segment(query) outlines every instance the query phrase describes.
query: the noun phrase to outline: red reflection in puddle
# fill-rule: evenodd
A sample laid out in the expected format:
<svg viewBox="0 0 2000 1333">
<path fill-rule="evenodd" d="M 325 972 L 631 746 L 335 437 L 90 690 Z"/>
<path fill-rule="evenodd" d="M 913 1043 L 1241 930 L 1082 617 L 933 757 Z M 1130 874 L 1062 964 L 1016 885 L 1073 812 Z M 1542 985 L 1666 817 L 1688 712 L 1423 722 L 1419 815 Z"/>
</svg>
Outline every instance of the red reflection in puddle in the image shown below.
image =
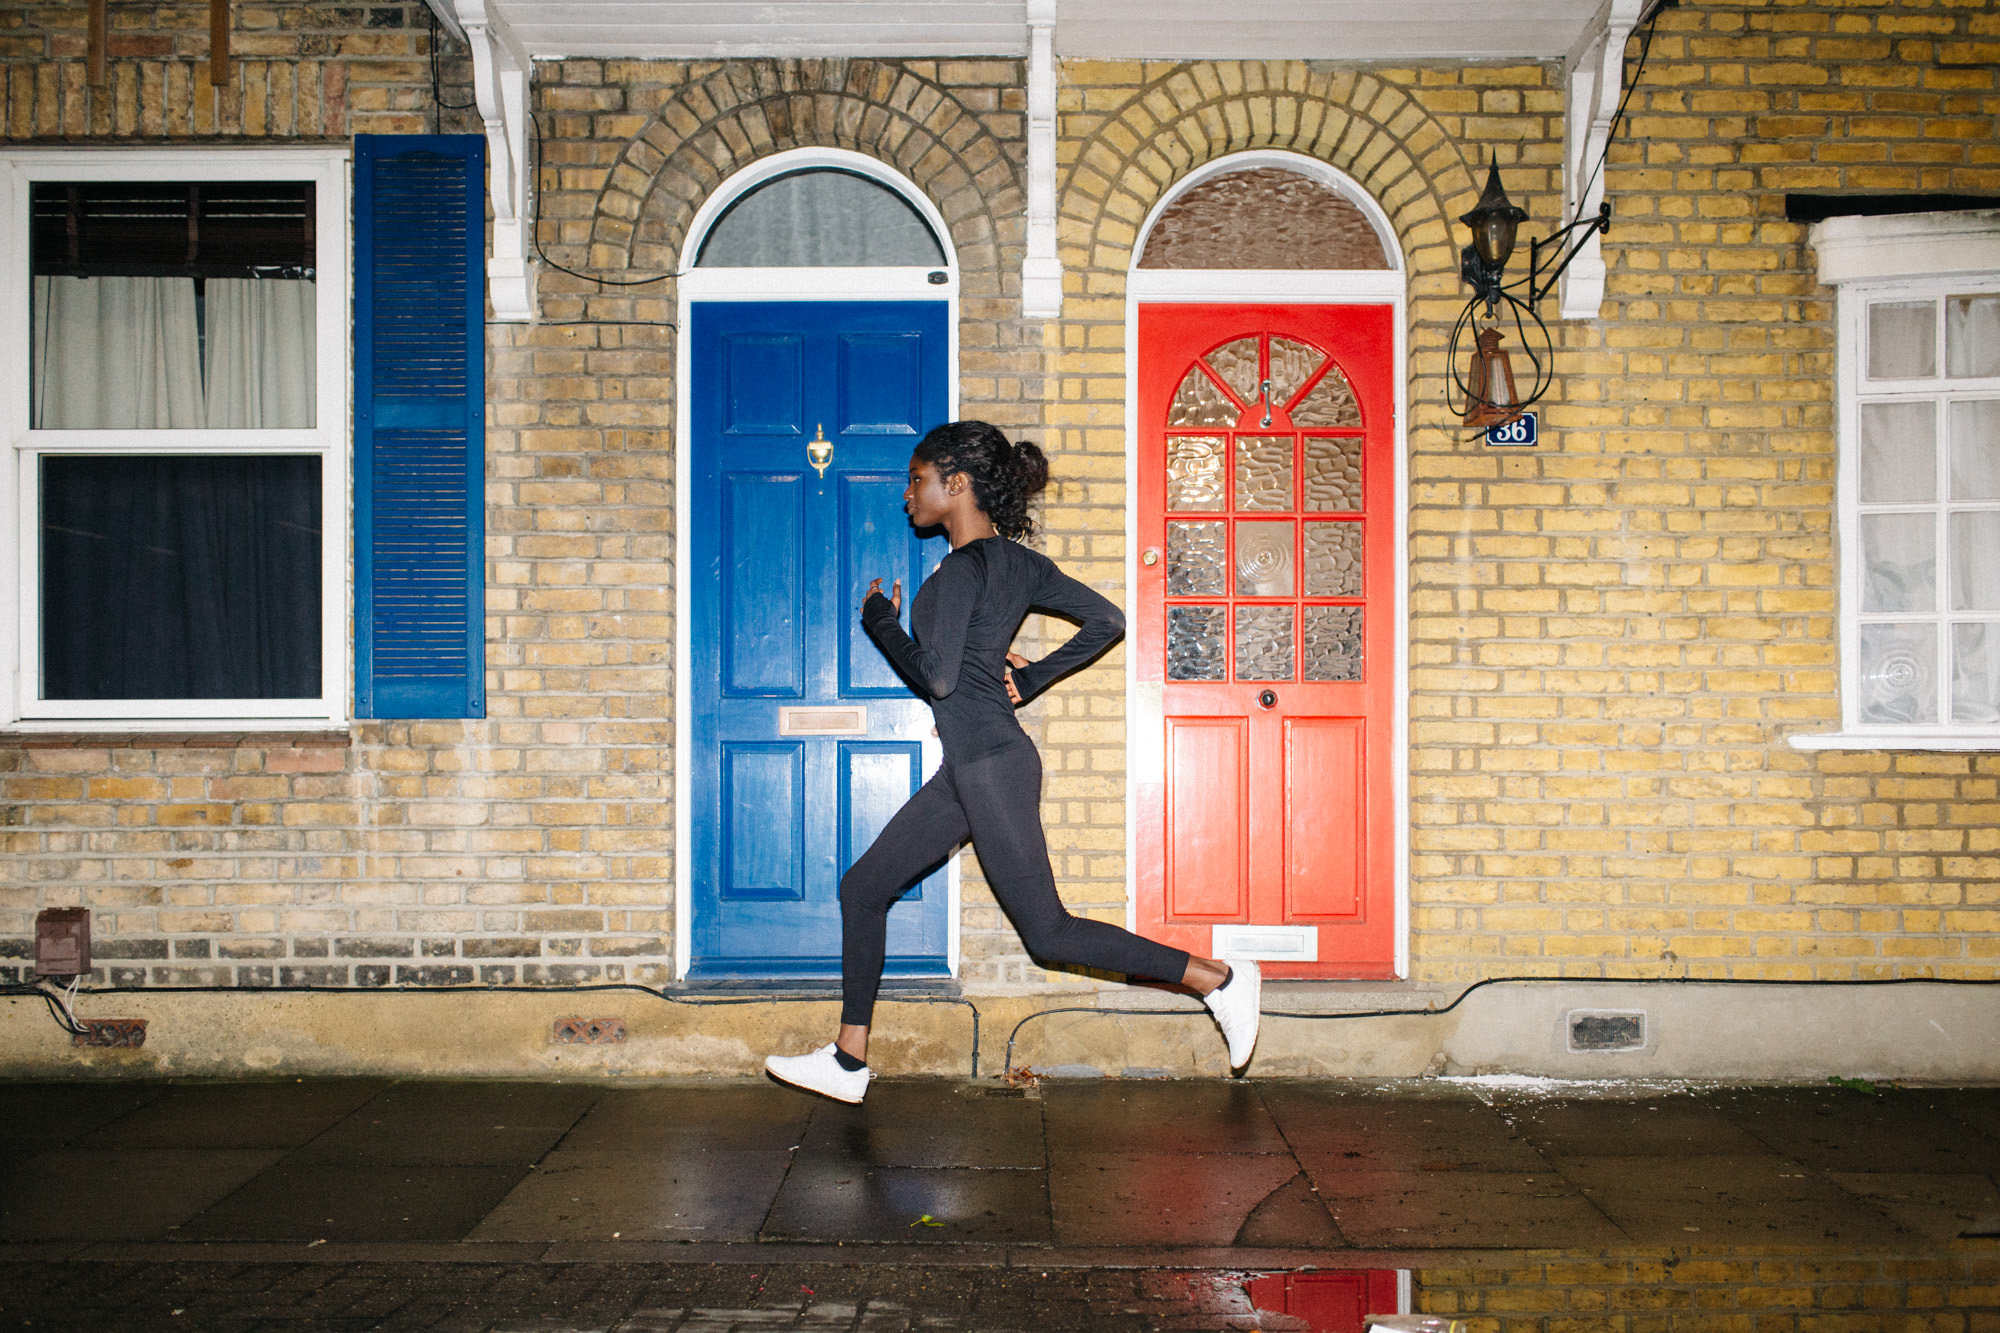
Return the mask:
<svg viewBox="0 0 2000 1333">
<path fill-rule="evenodd" d="M 1260 1330 L 1288 1329 L 1306 1333 L 1363 1333 L 1365 1317 L 1370 1314 L 1389 1314 L 1398 1312 L 1398 1277 L 1394 1271 L 1342 1271 L 1268 1275 L 1249 1281 L 1244 1290 L 1259 1317 Z"/>
<path fill-rule="evenodd" d="M 1186 1272 L 1162 1275 L 1174 1295 L 1186 1299 L 1198 1313 L 1221 1317 L 1224 1327 L 1302 1333 L 1362 1333 L 1368 1315 L 1394 1315 L 1400 1310 L 1398 1273 L 1392 1270 L 1357 1270 L 1264 1274 L 1239 1272 Z"/>
</svg>

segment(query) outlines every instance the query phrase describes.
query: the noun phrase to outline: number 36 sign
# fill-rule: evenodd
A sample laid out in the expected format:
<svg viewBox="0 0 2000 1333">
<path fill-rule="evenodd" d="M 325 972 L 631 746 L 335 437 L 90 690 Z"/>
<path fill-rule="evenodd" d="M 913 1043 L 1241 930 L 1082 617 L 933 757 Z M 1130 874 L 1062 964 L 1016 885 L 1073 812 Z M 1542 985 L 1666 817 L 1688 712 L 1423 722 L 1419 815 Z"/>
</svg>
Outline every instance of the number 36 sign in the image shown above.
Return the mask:
<svg viewBox="0 0 2000 1333">
<path fill-rule="evenodd" d="M 1510 421 L 1489 428 L 1485 435 L 1485 443 L 1490 446 L 1515 447 L 1531 447 L 1538 443 L 1538 417 L 1535 412 L 1529 411 Z"/>
</svg>

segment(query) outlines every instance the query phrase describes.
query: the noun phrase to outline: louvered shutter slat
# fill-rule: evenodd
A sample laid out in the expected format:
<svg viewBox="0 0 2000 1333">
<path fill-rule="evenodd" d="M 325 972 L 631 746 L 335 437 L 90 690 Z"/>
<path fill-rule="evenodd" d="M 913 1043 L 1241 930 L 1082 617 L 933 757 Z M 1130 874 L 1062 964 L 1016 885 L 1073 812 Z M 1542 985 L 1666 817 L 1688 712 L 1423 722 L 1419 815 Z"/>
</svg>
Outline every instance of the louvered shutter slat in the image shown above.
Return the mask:
<svg viewBox="0 0 2000 1333">
<path fill-rule="evenodd" d="M 378 719 L 484 716 L 483 455 L 483 136 L 358 136 L 356 140 L 356 513 L 357 713 Z"/>
</svg>

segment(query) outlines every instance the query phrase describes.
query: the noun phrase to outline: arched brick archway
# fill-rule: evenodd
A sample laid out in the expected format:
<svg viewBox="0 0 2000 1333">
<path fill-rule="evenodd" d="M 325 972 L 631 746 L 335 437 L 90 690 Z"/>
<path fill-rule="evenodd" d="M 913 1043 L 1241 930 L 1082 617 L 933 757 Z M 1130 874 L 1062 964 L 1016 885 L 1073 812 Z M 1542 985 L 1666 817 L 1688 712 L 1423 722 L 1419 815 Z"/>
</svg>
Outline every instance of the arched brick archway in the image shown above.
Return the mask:
<svg viewBox="0 0 2000 1333">
<path fill-rule="evenodd" d="M 1011 268 L 1003 252 L 1020 246 L 1024 200 L 1019 164 L 1009 144 L 956 91 L 897 62 L 862 60 L 749 60 L 729 63 L 679 88 L 618 153 L 595 203 L 589 236 L 589 262 L 598 269 L 671 271 L 686 260 L 681 251 L 697 207 L 732 173 L 771 154 L 796 147 L 839 147 L 867 154 L 895 167 L 925 192 L 943 215 L 959 258 L 963 291 L 998 296 Z"/>
</svg>

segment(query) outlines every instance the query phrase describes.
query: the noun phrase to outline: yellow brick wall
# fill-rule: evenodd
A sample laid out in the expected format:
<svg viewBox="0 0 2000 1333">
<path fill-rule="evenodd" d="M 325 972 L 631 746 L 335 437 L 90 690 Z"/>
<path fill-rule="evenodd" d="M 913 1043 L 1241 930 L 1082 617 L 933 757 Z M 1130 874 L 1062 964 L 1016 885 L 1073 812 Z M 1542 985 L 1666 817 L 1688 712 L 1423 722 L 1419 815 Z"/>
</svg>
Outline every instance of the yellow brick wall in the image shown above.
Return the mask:
<svg viewBox="0 0 2000 1333">
<path fill-rule="evenodd" d="M 1062 72 L 1061 210 L 1067 317 L 1046 334 L 1057 368 L 1049 420 L 1070 455 L 1122 459 L 1124 291 L 1139 223 L 1188 169 L 1247 148 L 1285 148 L 1332 162 L 1370 191 L 1392 218 L 1409 270 L 1411 949 L 1415 979 L 1446 984 L 1503 975 L 1855 978 L 1993 975 L 2000 936 L 2000 755 L 1798 752 L 1785 737 L 1838 723 L 1831 292 L 1818 284 L 1804 226 L 1785 221 L 1785 193 L 1900 190 L 2000 195 L 2000 22 L 1990 5 L 1886 4 L 1687 3 L 1664 13 L 1607 172 L 1609 289 L 1601 321 L 1557 325 L 1557 386 L 1541 406 L 1544 442 L 1536 451 L 1489 452 L 1445 414 L 1443 345 L 1464 300 L 1455 253 L 1490 158 L 1543 236 L 1558 219 L 1563 98 L 1553 66 L 1352 69 L 1294 62 L 1159 64 L 1069 61 Z M 1106 506 L 1077 510 L 1113 541 L 1123 524 Z"/>
<path fill-rule="evenodd" d="M 1190 168 L 1241 148 L 1286 147 L 1340 166 L 1382 202 L 1409 264 L 1412 950 L 1416 978 L 1439 984 L 1512 973 L 1800 978 L 1991 974 L 2000 951 L 2000 756 L 1795 752 L 1784 738 L 1836 723 L 1831 308 L 1801 227 L 1784 220 L 1785 191 L 1924 190 L 2000 194 L 2000 22 L 1987 4 L 1687 3 L 1665 12 L 1606 180 L 1616 212 L 1604 319 L 1558 326 L 1558 377 L 1538 451 L 1498 455 L 1465 438 L 1443 413 L 1443 343 L 1461 305 L 1457 224 L 1491 155 L 1540 236 L 1557 216 L 1563 103 L 1554 66 L 1504 63 L 1401 68 L 1266 62 L 1064 64 L 1059 147 L 1065 318 L 1035 325 L 1017 312 L 1024 195 L 1021 69 L 1016 61 L 567 61 L 537 66 L 542 239 L 558 263 L 620 282 L 669 272 L 696 206 L 729 172 L 780 147 L 827 144 L 875 154 L 905 170 L 946 214 L 963 267 L 962 409 L 1042 439 L 1058 478 L 1044 510 L 1048 552 L 1117 598 L 1125 553 L 1124 282 L 1143 217 Z M 491 327 L 488 485 L 490 718 L 476 723 L 363 725 L 346 738 L 35 742 L 0 746 L 0 947 L 22 952 L 37 907 L 91 904 L 118 981 L 358 984 L 664 978 L 672 946 L 673 284 L 615 288 L 544 269 L 539 323 Z M 113 10 L 110 80 L 97 91 L 82 76 L 82 6 L 0 10 L 5 142 L 339 141 L 354 132 L 477 128 L 430 105 L 429 23 L 420 6 L 234 5 L 238 80 L 219 92 L 205 86 L 205 3 Z M 1115 921 L 1125 915 L 1123 649 L 1029 710 L 1047 760 L 1050 843 L 1066 898 Z M 967 864 L 966 978 L 973 991 L 1044 985 Z M 463 51 L 446 50 L 444 99 L 469 100 Z"/>
</svg>

